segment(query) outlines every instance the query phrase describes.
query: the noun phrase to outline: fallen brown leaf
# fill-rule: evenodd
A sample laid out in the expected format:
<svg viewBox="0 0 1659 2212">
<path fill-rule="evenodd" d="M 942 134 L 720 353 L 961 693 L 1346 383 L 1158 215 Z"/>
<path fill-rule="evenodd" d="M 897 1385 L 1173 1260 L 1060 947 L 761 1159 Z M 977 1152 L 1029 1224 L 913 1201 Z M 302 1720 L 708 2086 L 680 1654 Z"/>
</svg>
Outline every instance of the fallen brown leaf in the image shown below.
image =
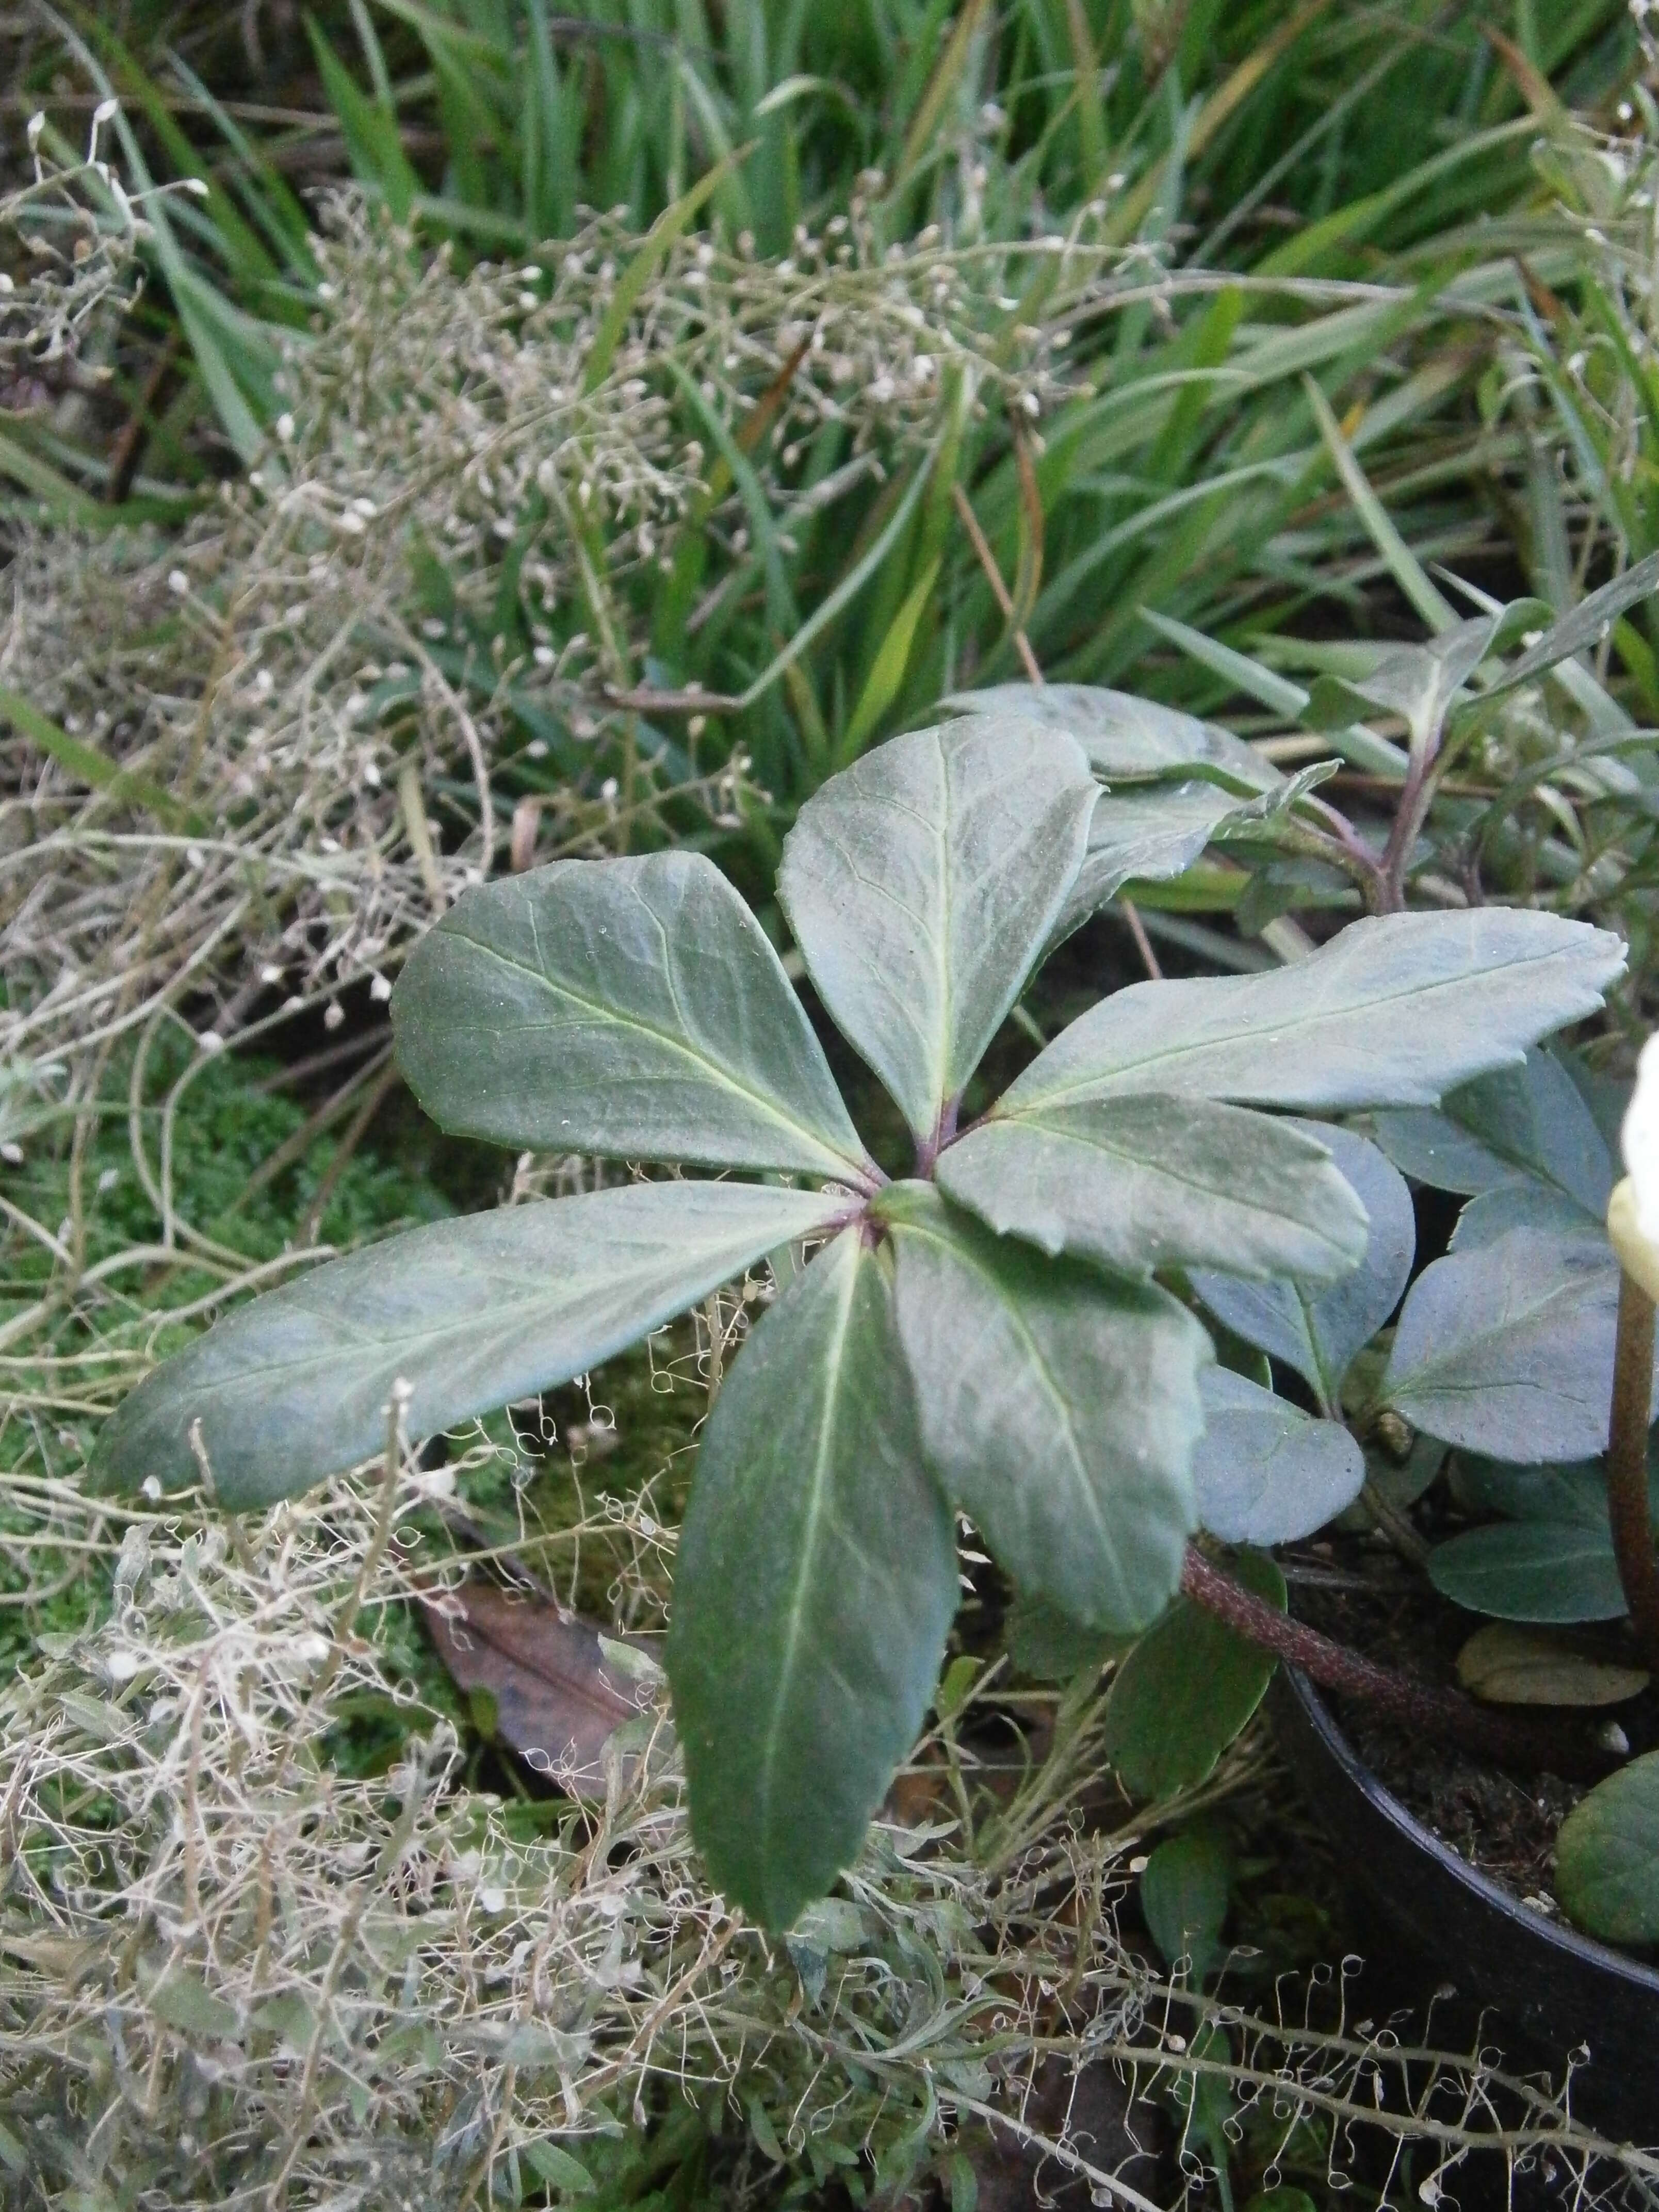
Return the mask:
<svg viewBox="0 0 1659 2212">
<path fill-rule="evenodd" d="M 1646 1671 L 1589 1657 L 1571 1644 L 1536 1629 L 1507 1622 L 1493 1622 L 1475 1632 L 1461 1649 L 1455 1666 L 1460 1683 L 1475 1696 L 1492 1703 L 1583 1707 L 1596 1707 L 1620 1703 L 1641 1692 L 1650 1681 Z"/>
<path fill-rule="evenodd" d="M 445 1667 L 461 1691 L 484 1693 L 493 1701 L 496 1736 L 545 1778 L 576 1796 L 604 1790 L 604 1747 L 617 1727 L 641 1710 L 635 1687 L 605 1658 L 600 1638 L 645 1649 L 638 1639 L 615 1637 L 592 1621 L 565 1611 L 544 1596 L 515 1594 L 484 1580 L 472 1580 L 440 1601 L 422 1601 L 428 1625 Z"/>
</svg>

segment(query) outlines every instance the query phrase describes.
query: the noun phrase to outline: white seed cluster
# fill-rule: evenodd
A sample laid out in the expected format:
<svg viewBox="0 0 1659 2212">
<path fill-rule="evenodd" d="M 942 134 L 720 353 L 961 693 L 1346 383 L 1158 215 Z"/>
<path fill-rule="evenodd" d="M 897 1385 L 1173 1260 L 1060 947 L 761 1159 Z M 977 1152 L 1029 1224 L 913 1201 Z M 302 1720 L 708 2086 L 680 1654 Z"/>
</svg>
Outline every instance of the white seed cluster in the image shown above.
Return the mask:
<svg viewBox="0 0 1659 2212">
<path fill-rule="evenodd" d="M 280 372 L 282 413 L 258 465 L 181 539 L 124 532 L 87 542 L 59 529 L 23 544 L 14 568 L 7 681 L 135 780 L 96 793 L 16 738 L 0 746 L 0 904 L 6 923 L 0 1050 L 37 1055 L 115 1035 L 153 1018 L 183 977 L 220 1007 L 202 1026 L 230 1036 L 273 969 L 301 1002 L 395 965 L 406 942 L 469 883 L 506 864 L 508 840 L 495 771 L 519 706 L 548 714 L 593 762 L 592 774 L 548 779 L 537 854 L 611 850 L 672 789 L 719 823 L 738 819 L 748 763 L 723 744 L 698 763 L 699 717 L 676 766 L 606 689 L 640 682 L 649 653 L 647 594 L 690 526 L 708 537 L 713 591 L 747 589 L 763 573 L 752 499 L 762 498 L 786 553 L 793 526 L 907 462 L 960 410 L 1012 407 L 1029 426 L 1057 401 L 1068 319 L 1102 292 L 1112 256 L 1081 235 L 956 250 L 932 232 L 900 252 L 880 251 L 864 203 L 775 264 L 684 240 L 638 283 L 644 241 L 605 217 L 534 264 L 462 272 L 343 196 L 331 206 L 313 330 L 295 337 Z M 744 459 L 746 483 L 710 495 L 715 459 L 756 422 L 766 430 Z M 1007 309 L 1042 270 L 1049 280 L 1045 320 L 1009 330 Z M 840 438 L 839 465 L 815 477 L 811 456 L 826 425 Z M 159 815 L 137 787 L 166 792 L 174 806 Z M 495 626 L 504 590 L 514 621 Z"/>
</svg>

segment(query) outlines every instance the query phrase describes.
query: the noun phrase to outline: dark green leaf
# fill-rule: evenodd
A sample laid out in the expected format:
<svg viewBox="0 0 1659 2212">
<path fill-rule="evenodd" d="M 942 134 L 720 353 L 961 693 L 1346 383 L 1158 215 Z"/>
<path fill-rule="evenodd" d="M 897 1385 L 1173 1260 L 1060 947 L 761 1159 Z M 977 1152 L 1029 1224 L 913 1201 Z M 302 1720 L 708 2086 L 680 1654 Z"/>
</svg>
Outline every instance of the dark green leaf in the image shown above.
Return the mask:
<svg viewBox="0 0 1659 2212">
<path fill-rule="evenodd" d="M 816 1037 L 771 946 L 738 894 L 706 857 L 672 851 L 630 860 L 563 861 L 469 891 L 411 954 L 392 1002 L 399 1061 L 420 1103 L 447 1129 L 511 1146 L 617 1157 L 782 1170 L 842 1179 L 862 1170 L 866 1158 Z"/>
<path fill-rule="evenodd" d="M 1306 1537 L 1334 1518 L 1357 1498 L 1366 1477 L 1364 1452 L 1346 1427 L 1336 1421 L 1315 1418 L 1243 1376 L 1218 1366 L 1206 1371 L 1201 1383 L 1207 1426 L 1194 1454 L 1194 1473 L 1200 1526 L 1228 1542 L 1272 1545 Z"/>
<path fill-rule="evenodd" d="M 1164 1840 L 1152 1851 L 1139 1878 L 1139 1900 L 1147 1927 L 1170 1969 L 1187 1960 L 1190 1986 L 1202 1988 L 1218 1957 L 1221 1933 L 1228 1913 L 1234 1858 L 1225 1835 L 1212 1826 L 1200 1826 Z"/>
<path fill-rule="evenodd" d="M 899 1323 L 916 1386 L 925 1447 L 942 1483 L 1016 1582 L 1085 1626 L 1133 1631 L 1156 1617 L 1177 1584 L 1185 1540 L 1194 1524 L 1189 1462 L 1202 1421 L 1197 1378 L 1210 1353 L 1204 1331 L 1180 1304 L 1153 1285 L 1115 1281 L 1073 1261 L 1046 1261 L 1022 1245 L 997 1238 L 925 1184 L 905 1182 L 884 1192 L 878 1205 L 897 1245 Z"/>
<path fill-rule="evenodd" d="M 525 2142 L 522 2146 L 523 2157 L 538 2179 L 572 2194 L 585 2195 L 592 2192 L 598 2185 L 587 2167 L 552 2140 L 544 2138 Z"/>
<path fill-rule="evenodd" d="M 381 1449 L 391 1392 L 400 1377 L 410 1384 L 406 1429 L 416 1438 L 586 1371 L 648 1333 L 787 1241 L 805 1236 L 835 1216 L 840 1200 L 812 1194 L 722 1182 L 673 1182 L 629 1186 L 495 1211 L 417 1229 L 306 1274 L 234 1312 L 137 1386 L 104 1428 L 92 1465 L 96 1481 L 128 1491 L 153 1477 L 168 1490 L 198 1480 L 189 1431 L 198 1420 L 219 1502 L 236 1510 L 267 1505 Z"/>
<path fill-rule="evenodd" d="M 1413 1284 L 1401 1315 L 1382 1389 L 1382 1399 L 1414 1425 L 1464 1449 L 1517 1463 L 1557 1462 L 1596 1455 L 1607 1444 L 1620 1272 L 1603 1235 L 1562 1237 L 1525 1226 L 1432 1263 Z"/>
<path fill-rule="evenodd" d="M 888 1259 L 867 1248 L 854 1228 L 807 1267 L 761 1321 L 720 1394 L 705 1430 L 678 1558 L 667 1666 L 689 1780 L 693 1829 L 714 1884 L 769 1929 L 785 1930 L 852 1859 L 898 1763 L 911 1748 L 927 1708 L 957 1598 L 952 1519 L 923 1462 L 911 1388 L 895 1324 Z"/>
<path fill-rule="evenodd" d="M 1260 792 L 1273 790 L 1281 781 L 1279 772 L 1243 741 L 1224 729 L 1152 701 L 1109 689 L 1073 684 L 1046 684 L 1040 689 L 1024 684 L 1009 684 L 951 696 L 942 703 L 954 710 L 977 715 L 1024 720 L 1072 737 L 1080 745 L 1096 773 L 1109 784 L 1167 778 L 1210 771 L 1237 787 Z"/>
<path fill-rule="evenodd" d="M 1227 1328 L 1303 1374 L 1327 1408 L 1339 1405 L 1340 1382 L 1351 1362 L 1391 1315 L 1409 1278 L 1415 1249 L 1415 1214 L 1406 1182 L 1376 1147 L 1352 1132 L 1328 1124 L 1291 1121 L 1279 1126 L 1306 1132 L 1329 1147 L 1338 1168 L 1363 1205 L 1370 1224 L 1362 1262 L 1332 1285 L 1312 1294 L 1299 1283 L 1244 1282 L 1226 1276 L 1195 1272 L 1192 1285 Z"/>
<path fill-rule="evenodd" d="M 1160 1802 L 1204 1781 L 1259 1706 L 1277 1663 L 1271 1655 L 1243 1639 L 1211 1613 L 1184 1597 L 1176 1600 L 1124 1661 L 1114 1680 L 1107 1706 L 1103 1749 L 1123 1785 L 1136 1796 Z M 1245 1552 L 1230 1560 L 1227 1571 L 1245 1587 L 1284 1610 L 1286 1589 L 1278 1569 L 1265 1553 Z"/>
<path fill-rule="evenodd" d="M 1082 1627 L 1044 1599 L 1018 1594 L 1010 1607 L 1004 1624 L 1004 1637 L 1009 1657 L 1017 1673 L 1045 1681 L 1069 1681 L 1081 1675 L 1097 1675 L 1110 1659 L 1121 1656 L 1133 1638 Z"/>
<path fill-rule="evenodd" d="M 1570 1522 L 1524 1521 L 1495 1523 L 1468 1531 L 1435 1547 L 1427 1562 L 1430 1578 L 1443 1595 L 1473 1612 L 1513 1621 L 1564 1624 L 1619 1619 L 1626 1609 L 1606 1521 L 1600 1529 Z"/>
<path fill-rule="evenodd" d="M 1366 1213 L 1331 1158 L 1328 1143 L 1346 1133 L 1317 1131 L 1202 1098 L 1134 1094 L 993 1115 L 941 1152 L 936 1174 L 942 1188 L 1001 1233 L 1014 1233 L 1053 1255 L 1066 1250 L 1131 1274 L 1168 1265 L 1216 1267 L 1248 1276 L 1288 1276 L 1325 1283 L 1349 1275 L 1366 1252 Z"/>
<path fill-rule="evenodd" d="M 1659 1752 L 1650 1752 L 1597 1785 L 1571 1813 L 1559 1832 L 1555 1887 L 1563 1905 L 1577 1926 L 1607 1942 L 1644 1945 L 1659 1942 Z"/>
<path fill-rule="evenodd" d="M 1510 1520 L 1567 1522 L 1607 1533 L 1608 1528 L 1606 1474 L 1601 1461 L 1589 1460 L 1556 1465 L 1517 1465 L 1460 1452 L 1452 1462 L 1449 1480 L 1455 1500 L 1467 1512 L 1498 1514 Z"/>
<path fill-rule="evenodd" d="M 1313 955 L 1285 968 L 1249 975 L 1141 983 L 1114 994 L 1073 1024 L 1019 1077 L 1004 1098 L 1003 1111 L 1133 1091 L 1177 1091 L 1264 1104 L 1333 1109 L 1436 1103 L 1442 1092 L 1490 1068 L 1517 1060 L 1537 1037 L 1593 1011 L 1625 962 L 1618 937 L 1545 912 L 1492 907 L 1456 913 L 1417 913 L 1360 919 Z"/>
<path fill-rule="evenodd" d="M 974 720 L 892 738 L 832 780 L 803 806 L 785 845 L 778 894 L 813 981 L 831 1017 L 890 1091 L 919 1141 L 932 1139 L 945 1103 L 958 1097 L 1042 951 L 1079 867 L 1097 789 L 1079 748 L 1067 738 L 1034 726 Z"/>
<path fill-rule="evenodd" d="M 1522 1066 L 1501 1069 L 1447 1094 L 1439 1109 L 1378 1114 L 1375 1120 L 1377 1141 L 1404 1172 L 1434 1187 L 1477 1194 L 1521 1175 L 1559 1191 L 1598 1220 L 1603 1216 L 1613 1179 L 1608 1149 L 1576 1083 L 1553 1054 L 1535 1048 Z"/>
</svg>

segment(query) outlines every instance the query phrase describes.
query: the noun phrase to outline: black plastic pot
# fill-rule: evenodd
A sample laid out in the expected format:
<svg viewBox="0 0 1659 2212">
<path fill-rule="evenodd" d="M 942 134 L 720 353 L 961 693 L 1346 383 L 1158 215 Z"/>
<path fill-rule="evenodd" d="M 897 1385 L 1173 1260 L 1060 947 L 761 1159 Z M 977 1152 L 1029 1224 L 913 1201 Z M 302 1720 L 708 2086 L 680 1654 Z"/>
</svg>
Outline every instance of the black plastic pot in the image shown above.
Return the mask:
<svg viewBox="0 0 1659 2212">
<path fill-rule="evenodd" d="M 1607 2135 L 1646 2146 L 1659 2145 L 1659 1972 L 1533 1911 L 1464 1860 L 1413 1817 L 1361 1763 L 1312 1684 L 1298 1670 L 1280 1667 L 1271 1700 L 1274 1733 L 1314 1811 L 1350 1873 L 1382 1919 L 1424 1961 L 1434 1980 L 1451 1984 L 1557 2066 L 1576 2046 L 1588 2047 L 1590 2063 L 1574 2077 L 1573 2107 L 1579 2118 Z"/>
</svg>

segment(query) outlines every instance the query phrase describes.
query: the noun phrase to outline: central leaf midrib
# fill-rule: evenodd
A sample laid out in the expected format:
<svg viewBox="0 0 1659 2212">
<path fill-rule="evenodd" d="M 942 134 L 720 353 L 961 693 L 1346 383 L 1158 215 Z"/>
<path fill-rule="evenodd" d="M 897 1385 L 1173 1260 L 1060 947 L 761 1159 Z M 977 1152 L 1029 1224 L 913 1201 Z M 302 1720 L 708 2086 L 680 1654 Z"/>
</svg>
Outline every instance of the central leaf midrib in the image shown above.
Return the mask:
<svg viewBox="0 0 1659 2212">
<path fill-rule="evenodd" d="M 930 1240 L 976 1274 L 988 1286 L 999 1308 L 1006 1315 L 1015 1334 L 1030 1357 L 1045 1395 L 1051 1400 L 1064 1431 L 1081 1491 L 1116 1575 L 1122 1580 L 1121 1564 L 1087 1472 L 1085 1460 L 1066 1400 L 1018 1307 L 994 1273 L 969 1248 L 946 1235 L 913 1222 L 902 1224 L 909 1232 Z"/>
<path fill-rule="evenodd" d="M 1436 983 L 1408 985 L 1340 1006 L 1234 1029 L 1222 1035 L 1184 1043 L 1068 1080 L 1060 1087 L 1039 1091 L 1031 1103 L 1046 1106 L 1059 1103 L 1079 1092 L 1121 1078 L 1138 1077 L 1142 1071 L 1226 1049 L 1242 1042 L 1258 1042 L 1271 1031 L 1276 1042 L 1283 1036 L 1302 1032 L 1324 1023 L 1333 1023 L 1370 1014 L 1403 1001 L 1420 1002 L 1438 993 L 1470 988 L 1486 978 L 1559 959 L 1562 948 L 1557 947 L 1525 959 L 1507 960 Z M 1127 1085 L 1126 1095 L 1163 1088 L 1157 1083 L 1143 1085 L 1137 1079 Z M 1224 1100 L 1232 1095 L 1224 1091 L 1206 1094 Z M 1519 1066 L 1522 1054 L 1498 1065 Z M 1474 1073 L 1459 1080 L 1474 1080 Z M 1280 969 L 1274 974 L 1294 973 Z"/>
<path fill-rule="evenodd" d="M 205 1381 L 199 1388 L 204 1397 L 244 1390 L 250 1383 L 273 1376 L 300 1376 L 362 1352 L 372 1357 L 392 1350 L 416 1352 L 454 1336 L 469 1334 L 500 1311 L 500 1308 L 473 1306 L 448 1323 L 424 1330 L 418 1336 L 360 1337 L 345 1346 L 254 1368 L 240 1368 L 231 1376 Z M 547 1287 L 544 1274 L 527 1278 L 537 1285 L 537 1292 L 507 1309 L 514 1316 L 533 1312 L 537 1295 L 550 1300 L 559 1294 Z M 778 1238 L 775 1231 L 766 1239 L 746 1248 L 760 1255 L 775 1247 Z M 309 1318 L 325 1322 L 331 1317 L 302 1309 Z M 734 1258 L 720 1281 L 727 1280 L 739 1262 Z M 687 1303 L 693 1303 L 701 1292 L 694 1289 L 687 1294 Z M 704 1271 L 698 1270 L 690 1279 L 701 1282 Z M 603 1280 L 616 1281 L 614 1273 L 608 1271 Z M 811 1234 L 810 1227 L 792 1234 Z"/>
<path fill-rule="evenodd" d="M 935 750 L 940 769 L 941 807 L 933 824 L 939 892 L 939 931 L 935 942 L 939 990 L 939 1007 L 936 1069 L 932 1104 L 936 1124 L 950 1091 L 953 1014 L 951 994 L 951 864 L 950 763 L 942 741 L 935 737 Z"/>
<path fill-rule="evenodd" d="M 622 1012 L 604 1001 L 591 999 L 579 990 L 472 936 L 456 931 L 455 937 L 514 973 L 526 976 L 551 997 L 561 998 L 585 1012 L 623 1029 L 632 1030 L 686 1059 L 691 1065 L 709 1075 L 718 1086 L 754 1105 L 780 1126 L 809 1139 L 826 1157 L 856 1167 L 861 1164 L 857 1157 L 785 1110 L 775 1101 L 732 1076 L 720 1064 L 694 1048 L 690 1043 L 635 1013 Z"/>
<path fill-rule="evenodd" d="M 790 1702 L 806 1610 L 806 1597 L 830 1480 L 830 1464 L 839 1421 L 838 1388 L 858 1285 L 859 1254 L 841 1262 L 848 1270 L 848 1281 L 841 1308 L 827 1340 L 824 1364 L 824 1392 L 805 1527 L 797 1555 L 798 1565 L 776 1678 L 777 1690 L 762 1751 L 759 1766 L 760 1826 L 769 1855 L 774 1791 L 777 1774 L 779 1745 Z"/>
<path fill-rule="evenodd" d="M 1054 1126 L 1040 1118 L 1048 1107 L 1044 1104 L 1028 1112 L 1016 1109 L 1005 1115 L 996 1115 L 987 1122 L 987 1131 L 1026 1127 L 1060 1142 L 1074 1143 L 1099 1152 L 1110 1160 L 1145 1174 L 1154 1175 L 1189 1191 L 1213 1198 L 1226 1207 L 1275 1222 L 1285 1222 L 1316 1238 L 1334 1252 L 1346 1255 L 1346 1249 L 1322 1229 L 1318 1224 L 1284 1212 L 1264 1200 L 1232 1195 L 1215 1182 L 1207 1182 L 1180 1171 L 1152 1156 L 1113 1145 L 1104 1139 Z M 969 1147 L 977 1132 L 970 1132 L 963 1141 Z"/>
</svg>

